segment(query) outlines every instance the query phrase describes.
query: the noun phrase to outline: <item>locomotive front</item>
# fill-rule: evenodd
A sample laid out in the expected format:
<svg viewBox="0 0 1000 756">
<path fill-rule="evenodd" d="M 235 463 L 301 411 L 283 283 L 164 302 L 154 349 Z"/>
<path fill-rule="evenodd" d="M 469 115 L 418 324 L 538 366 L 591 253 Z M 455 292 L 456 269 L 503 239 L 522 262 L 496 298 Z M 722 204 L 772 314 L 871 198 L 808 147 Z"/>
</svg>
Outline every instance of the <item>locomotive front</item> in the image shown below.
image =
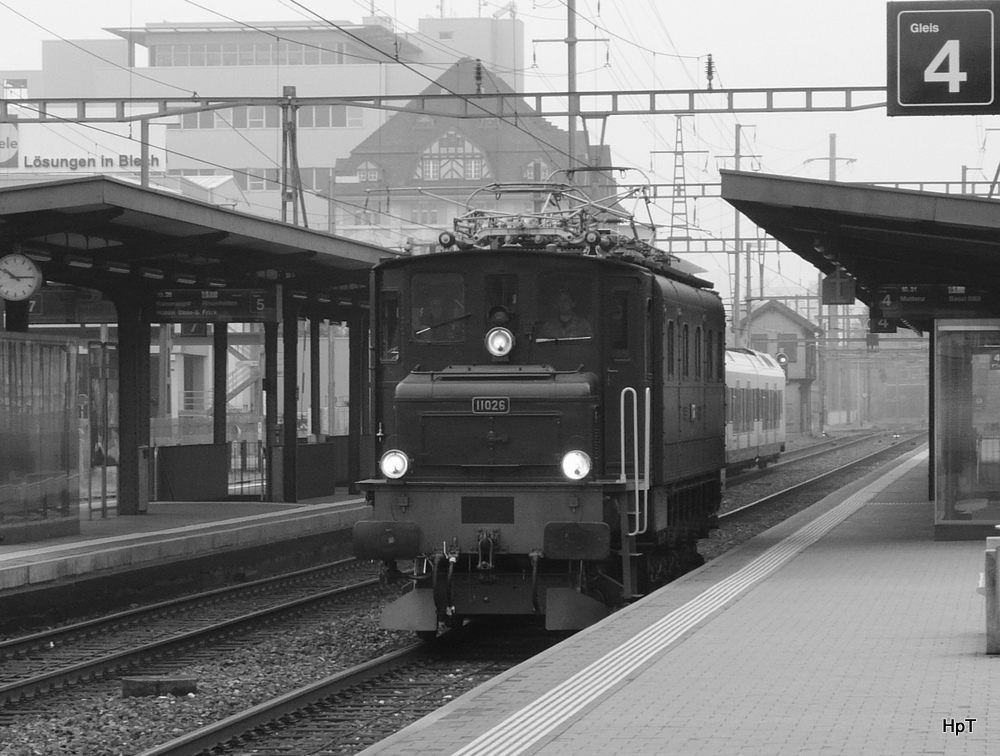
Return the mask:
<svg viewBox="0 0 1000 756">
<path fill-rule="evenodd" d="M 416 559 L 414 587 L 383 614 L 384 626 L 433 633 L 439 622 L 486 614 L 545 615 L 548 628 L 581 628 L 607 613 L 608 600 L 594 566 L 608 560 L 617 519 L 607 511 L 606 492 L 624 485 L 607 474 L 605 408 L 611 395 L 617 418 L 618 394 L 603 355 L 618 341 L 641 338 L 637 324 L 646 278 L 631 266 L 591 257 L 495 250 L 443 253 L 388 262 L 374 271 L 375 414 L 380 476 L 360 483 L 373 506 L 373 518 L 356 524 L 353 543 L 358 557 L 384 560 L 392 570 L 396 560 Z M 617 420 L 611 426 L 617 443 Z"/>
</svg>

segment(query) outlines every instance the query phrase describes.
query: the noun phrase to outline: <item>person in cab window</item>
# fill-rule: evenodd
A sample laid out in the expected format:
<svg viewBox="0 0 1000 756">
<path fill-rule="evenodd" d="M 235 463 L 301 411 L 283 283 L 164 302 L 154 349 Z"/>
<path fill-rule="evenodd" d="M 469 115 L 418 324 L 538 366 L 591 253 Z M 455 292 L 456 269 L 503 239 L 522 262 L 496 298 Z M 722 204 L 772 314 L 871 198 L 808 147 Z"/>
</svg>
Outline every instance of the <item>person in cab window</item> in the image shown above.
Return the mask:
<svg viewBox="0 0 1000 756">
<path fill-rule="evenodd" d="M 422 309 L 419 320 L 420 324 L 416 331 L 417 338 L 425 340 L 444 341 L 451 341 L 460 339 L 462 335 L 462 324 L 455 311 L 448 308 L 443 297 L 439 296 L 432 296 L 428 301 L 426 307 Z"/>
<path fill-rule="evenodd" d="M 592 336 L 593 330 L 589 321 L 577 313 L 576 302 L 572 294 L 564 289 L 559 292 L 557 300 L 557 316 L 546 321 L 540 330 L 539 337 L 544 338 L 576 338 Z"/>
</svg>

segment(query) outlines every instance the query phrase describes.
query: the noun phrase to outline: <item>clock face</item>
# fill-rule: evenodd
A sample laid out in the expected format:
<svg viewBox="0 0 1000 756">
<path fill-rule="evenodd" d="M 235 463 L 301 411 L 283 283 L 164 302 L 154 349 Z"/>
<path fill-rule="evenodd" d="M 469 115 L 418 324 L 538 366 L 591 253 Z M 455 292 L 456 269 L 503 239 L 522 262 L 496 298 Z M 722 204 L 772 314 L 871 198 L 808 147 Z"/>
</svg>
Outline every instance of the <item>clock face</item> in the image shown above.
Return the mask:
<svg viewBox="0 0 1000 756">
<path fill-rule="evenodd" d="M 42 275 L 40 270 L 33 260 L 19 252 L 0 257 L 0 297 L 7 300 L 18 301 L 27 299 L 36 292 L 42 282 Z"/>
</svg>

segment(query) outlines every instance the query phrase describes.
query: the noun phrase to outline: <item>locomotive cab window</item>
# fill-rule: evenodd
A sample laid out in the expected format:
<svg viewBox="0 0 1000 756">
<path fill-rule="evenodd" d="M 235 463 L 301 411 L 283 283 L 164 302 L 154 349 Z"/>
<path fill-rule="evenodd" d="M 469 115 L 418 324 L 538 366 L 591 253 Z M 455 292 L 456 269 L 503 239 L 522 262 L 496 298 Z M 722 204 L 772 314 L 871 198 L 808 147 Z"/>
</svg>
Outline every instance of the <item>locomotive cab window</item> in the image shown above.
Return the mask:
<svg viewBox="0 0 1000 756">
<path fill-rule="evenodd" d="M 391 290 L 383 293 L 381 298 L 379 314 L 380 360 L 390 362 L 399 361 L 399 328 L 400 324 L 399 293 Z"/>
<path fill-rule="evenodd" d="M 486 327 L 492 327 L 498 325 L 512 327 L 513 323 L 508 322 L 508 318 L 512 321 L 517 312 L 518 302 L 517 276 L 513 274 L 487 274 L 484 279 L 484 288 L 486 312 L 489 321 Z"/>
<path fill-rule="evenodd" d="M 436 342 L 443 343 L 464 341 L 467 321 L 471 315 L 465 308 L 464 278 L 457 274 L 418 274 L 412 278 L 412 316 L 411 321 L 413 338 L 421 342 Z"/>
<path fill-rule="evenodd" d="M 540 320 L 536 338 L 536 343 L 550 343 L 592 341 L 594 333 L 592 323 L 592 305 L 594 298 L 587 282 L 575 280 L 564 275 L 557 276 L 553 275 L 543 280 L 539 293 L 537 311 Z"/>
</svg>

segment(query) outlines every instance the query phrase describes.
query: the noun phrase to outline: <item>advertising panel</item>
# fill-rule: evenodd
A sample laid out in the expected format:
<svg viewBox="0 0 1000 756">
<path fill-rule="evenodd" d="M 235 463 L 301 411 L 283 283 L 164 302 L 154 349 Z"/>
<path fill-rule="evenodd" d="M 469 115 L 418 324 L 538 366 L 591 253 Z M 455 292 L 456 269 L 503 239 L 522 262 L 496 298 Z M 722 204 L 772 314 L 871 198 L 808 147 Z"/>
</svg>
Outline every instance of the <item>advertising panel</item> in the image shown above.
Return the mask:
<svg viewBox="0 0 1000 756">
<path fill-rule="evenodd" d="M 10 174 L 56 173 L 77 175 L 94 174 L 136 174 L 142 169 L 142 148 L 139 123 L 9 123 L 0 123 L 0 172 Z M 151 172 L 166 172 L 166 124 L 150 124 L 148 161 Z"/>
</svg>

